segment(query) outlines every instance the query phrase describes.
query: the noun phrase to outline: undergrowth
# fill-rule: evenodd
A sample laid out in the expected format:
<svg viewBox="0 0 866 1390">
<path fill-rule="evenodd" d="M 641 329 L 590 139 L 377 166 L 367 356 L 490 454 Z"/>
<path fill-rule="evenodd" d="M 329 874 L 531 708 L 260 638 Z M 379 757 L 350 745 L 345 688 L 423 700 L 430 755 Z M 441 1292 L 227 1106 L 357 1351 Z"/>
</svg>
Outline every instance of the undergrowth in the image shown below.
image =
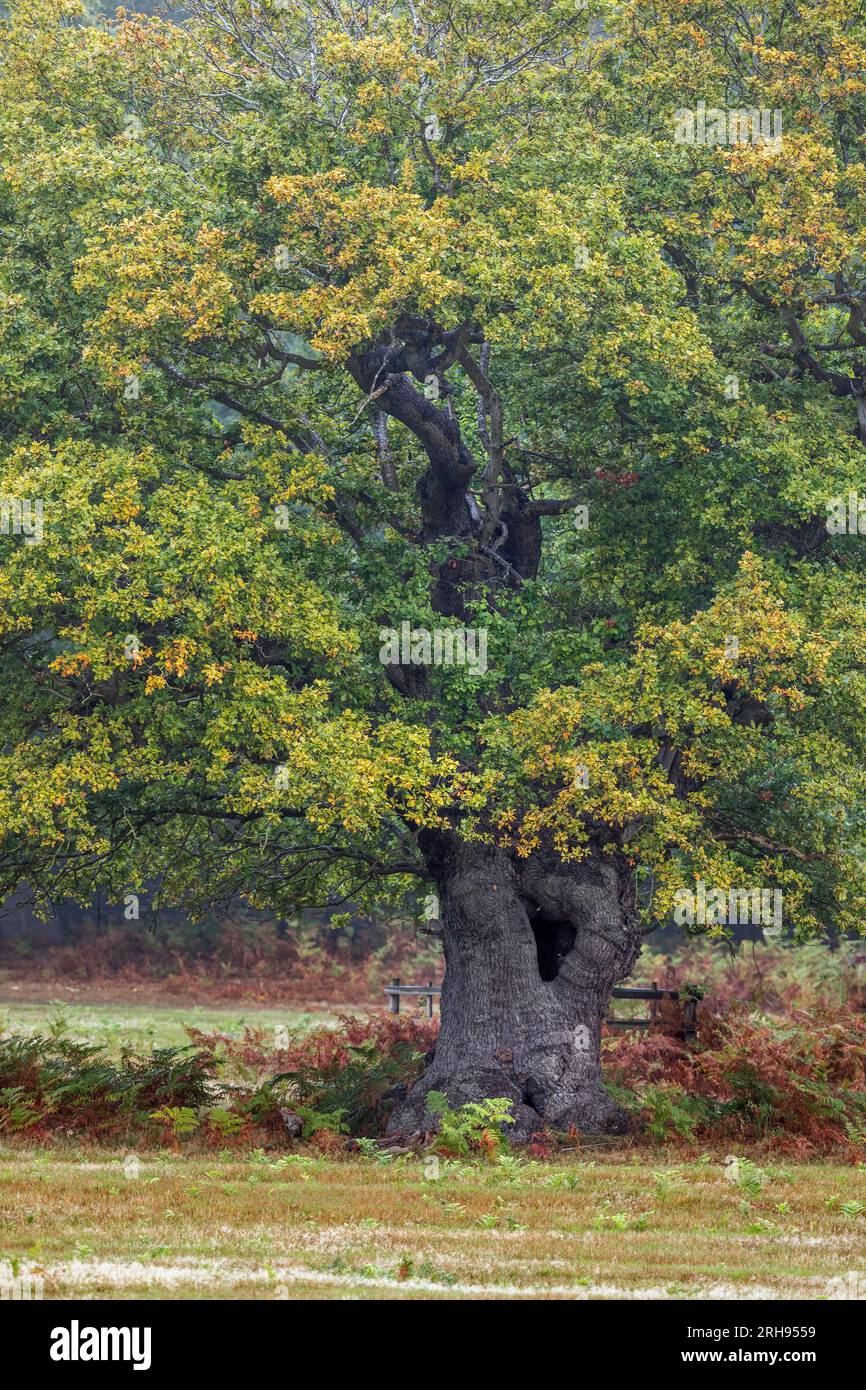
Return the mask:
<svg viewBox="0 0 866 1390">
<path fill-rule="evenodd" d="M 734 1003 L 724 1013 L 704 1008 L 694 1046 L 659 1031 L 621 1037 L 605 1045 L 605 1071 L 609 1086 L 643 1126 L 647 1136 L 658 1142 L 677 1140 L 760 1141 L 802 1157 L 841 1151 L 861 1160 L 866 1149 L 866 1016 L 854 1009 L 817 1011 L 798 1017 L 775 1018 L 752 1011 L 746 1004 Z"/>
<path fill-rule="evenodd" d="M 342 1018 L 340 1029 L 286 1035 L 275 1048 L 272 1032 L 247 1028 L 241 1039 L 189 1029 L 190 1047 L 158 1049 L 145 1058 L 124 1053 L 119 1062 L 109 1059 L 101 1048 L 58 1037 L 15 1035 L 0 1038 L 0 1134 L 47 1140 L 56 1134 L 161 1141 L 174 1145 L 191 1137 L 212 1143 L 285 1142 L 298 1137 L 315 1139 L 325 1148 L 339 1135 L 376 1134 L 383 1130 L 394 1101 L 423 1071 L 426 1053 L 433 1043 L 436 1025 L 425 1019 L 381 1013 L 365 1018 Z"/>
<path fill-rule="evenodd" d="M 384 1134 L 389 1115 L 421 1073 L 436 1041 L 437 1023 L 412 1013 L 393 1015 L 380 1010 L 364 1017 L 341 1016 L 337 1027 L 302 1030 L 247 1028 L 241 1038 L 189 1029 L 190 1047 L 158 1049 L 148 1056 L 123 1055 L 118 1063 L 97 1047 L 58 1037 L 0 1036 L 0 1133 L 46 1142 L 65 1133 L 105 1141 L 135 1136 L 136 1143 L 286 1146 L 300 1138 L 326 1150 Z M 709 996 L 700 1007 L 697 1037 L 689 1042 L 663 1028 L 605 1038 L 603 1058 L 606 1083 L 634 1118 L 633 1142 L 739 1147 L 750 1142 L 803 1159 L 833 1154 L 858 1162 L 866 1157 L 866 1018 L 856 988 L 848 1005 L 833 1004 L 824 977 L 811 995 L 791 951 L 774 983 L 767 968 L 761 1010 L 740 998 L 741 962 L 726 976 L 708 979 Z M 481 1146 L 502 1146 L 505 1120 L 486 1115 L 480 1122 Z M 453 1115 L 444 1099 L 437 1124 L 445 1147 Z M 453 1152 L 479 1147 L 476 1135 L 454 1136 Z M 689 958 L 691 978 L 706 978 Z"/>
</svg>

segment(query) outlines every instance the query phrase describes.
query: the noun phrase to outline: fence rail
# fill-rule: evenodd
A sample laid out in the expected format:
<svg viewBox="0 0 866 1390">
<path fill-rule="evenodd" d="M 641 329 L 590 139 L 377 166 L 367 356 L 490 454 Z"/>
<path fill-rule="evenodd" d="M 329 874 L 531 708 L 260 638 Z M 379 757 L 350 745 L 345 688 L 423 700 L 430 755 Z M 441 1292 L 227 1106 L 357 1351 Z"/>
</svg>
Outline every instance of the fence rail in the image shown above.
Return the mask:
<svg viewBox="0 0 866 1390">
<path fill-rule="evenodd" d="M 615 987 L 611 993 L 614 999 L 645 1000 L 649 1002 L 649 1016 L 638 1018 L 625 1018 L 607 1017 L 605 1021 L 608 1026 L 615 1028 L 649 1028 L 665 1021 L 659 1019 L 659 1005 L 661 1001 L 670 1000 L 680 1004 L 680 1016 L 675 1022 L 678 1029 L 687 1039 L 695 1034 L 697 1021 L 697 996 L 674 989 L 660 989 L 654 981 L 650 987 Z M 402 984 L 399 978 L 395 978 L 384 990 L 392 1013 L 399 1014 L 401 998 L 425 998 L 427 1018 L 432 1018 L 434 998 L 441 996 L 441 987 L 434 985 L 432 981 L 420 985 Z"/>
</svg>

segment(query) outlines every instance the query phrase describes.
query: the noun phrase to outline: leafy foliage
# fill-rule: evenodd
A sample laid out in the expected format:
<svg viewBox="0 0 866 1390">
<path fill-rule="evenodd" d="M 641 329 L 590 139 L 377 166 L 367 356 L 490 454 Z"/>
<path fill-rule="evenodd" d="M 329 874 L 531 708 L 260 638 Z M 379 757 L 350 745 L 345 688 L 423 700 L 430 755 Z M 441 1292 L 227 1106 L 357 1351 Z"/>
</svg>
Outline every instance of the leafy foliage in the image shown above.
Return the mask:
<svg viewBox="0 0 866 1390">
<path fill-rule="evenodd" d="M 661 1033 L 619 1039 L 608 1060 L 617 1095 L 643 1120 L 654 1140 L 699 1139 L 763 1141 L 801 1156 L 841 1150 L 859 1159 L 866 1145 L 866 1022 L 859 1011 L 844 1009 L 816 1011 L 802 1018 L 761 1016 L 744 1005 L 732 1005 L 722 1014 L 702 1012 L 697 1044 L 694 1048 Z"/>
<path fill-rule="evenodd" d="M 180 1139 L 194 1133 L 199 1127 L 199 1120 L 194 1108 L 187 1106 L 163 1106 L 151 1113 L 149 1118 L 162 1125 L 167 1133 L 174 1139 Z"/>
<path fill-rule="evenodd" d="M 208 1056 L 219 1059 L 224 1068 L 260 1085 L 257 1093 L 266 1109 L 269 1097 L 273 1097 L 272 1108 L 277 1105 L 276 1090 L 281 1082 L 289 1086 L 287 1102 L 305 1121 L 305 1136 L 324 1126 L 352 1133 L 379 1133 L 390 1111 L 389 1093 L 414 1082 L 423 1071 L 424 1055 L 436 1038 L 437 1024 L 410 1014 L 397 1016 L 382 1012 L 361 1019 L 340 1015 L 340 1026 L 287 1035 L 285 1045 L 277 1049 L 263 1030 L 245 1029 L 242 1040 L 188 1029 L 192 1041 Z"/>
<path fill-rule="evenodd" d="M 511 1110 L 513 1104 L 507 1097 L 491 1098 L 478 1102 L 468 1102 L 456 1109 L 450 1108 L 446 1095 L 431 1089 L 426 1096 L 426 1109 L 437 1118 L 439 1124 L 437 1146 L 447 1154 L 462 1155 L 474 1150 L 490 1155 L 501 1153 L 506 1144 L 505 1127 L 515 1123 Z"/>
<path fill-rule="evenodd" d="M 426 871 L 417 836 L 442 826 L 525 853 L 622 852 L 640 875 L 647 915 L 665 916 L 680 886 L 776 884 L 799 934 L 863 923 L 864 558 L 856 536 L 826 534 L 826 502 L 856 487 L 863 471 L 863 14 L 854 0 L 807 8 L 772 0 L 752 22 L 713 3 L 548 4 L 429 0 L 417 15 L 374 0 L 347 5 L 195 3 L 183 26 L 135 16 L 113 26 L 79 23 L 71 0 L 27 0 L 4 18 L 0 90 L 0 390 L 3 494 L 44 502 L 44 538 L 0 537 L 0 890 L 28 881 L 41 901 L 160 884 L 160 901 L 201 911 L 237 896 L 284 914 L 299 903 L 403 896 Z M 473 623 L 490 631 L 489 669 L 383 667 L 379 633 L 407 619 L 426 628 Z M 701 101 L 784 109 L 782 146 L 684 146 L 673 141 L 674 109 Z M 574 529 L 574 506 L 589 507 L 589 529 Z"/>
<path fill-rule="evenodd" d="M 190 1048 L 161 1048 L 142 1058 L 125 1055 L 119 1065 L 104 1058 L 99 1047 L 59 1038 L 13 1035 L 0 1038 L 0 1131 L 42 1131 L 47 1126 L 108 1135 L 145 1122 L 155 1111 L 162 1117 L 193 1113 L 208 1100 L 208 1084 L 214 1070 L 213 1059 Z"/>
</svg>

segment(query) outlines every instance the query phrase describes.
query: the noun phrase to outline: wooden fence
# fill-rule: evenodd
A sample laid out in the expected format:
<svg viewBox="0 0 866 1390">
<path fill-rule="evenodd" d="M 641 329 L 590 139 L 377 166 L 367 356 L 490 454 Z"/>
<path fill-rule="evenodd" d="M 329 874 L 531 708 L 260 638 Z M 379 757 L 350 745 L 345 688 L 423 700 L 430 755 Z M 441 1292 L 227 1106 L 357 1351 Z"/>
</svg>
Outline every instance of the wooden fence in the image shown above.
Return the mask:
<svg viewBox="0 0 866 1390">
<path fill-rule="evenodd" d="M 660 989 L 654 981 L 650 987 L 618 987 L 613 989 L 612 997 L 616 999 L 645 1000 L 649 1003 L 648 1016 L 636 1018 L 607 1017 L 606 1022 L 612 1028 L 647 1028 L 674 1021 L 677 1030 L 687 1038 L 694 1036 L 696 1029 L 698 999 L 696 995 L 675 990 Z M 441 993 L 441 988 L 430 981 L 422 985 L 403 985 L 399 978 L 395 978 L 384 990 L 392 1013 L 399 1014 L 401 998 L 426 999 L 426 1013 L 428 1018 L 433 1018 L 433 1002 Z M 660 1018 L 660 1002 L 670 1000 L 679 1004 L 679 1017 L 674 1020 Z"/>
</svg>

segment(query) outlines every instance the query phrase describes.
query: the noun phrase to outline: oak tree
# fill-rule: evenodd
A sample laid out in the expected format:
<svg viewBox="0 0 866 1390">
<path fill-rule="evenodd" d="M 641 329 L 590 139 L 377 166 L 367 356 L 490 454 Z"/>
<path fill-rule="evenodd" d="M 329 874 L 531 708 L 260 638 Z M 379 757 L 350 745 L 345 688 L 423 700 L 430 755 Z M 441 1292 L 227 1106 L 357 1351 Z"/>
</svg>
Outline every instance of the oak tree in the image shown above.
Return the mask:
<svg viewBox="0 0 866 1390">
<path fill-rule="evenodd" d="M 858 510 L 866 457 L 866 24 L 855 0 L 753 4 L 532 0 L 192 0 L 183 24 L 136 16 L 82 24 L 77 0 L 16 0 L 4 25 L 0 79 L 0 718 L 0 890 L 26 883 L 42 903 L 159 886 L 159 900 L 197 913 L 239 897 L 269 911 L 438 895 L 446 968 L 436 1057 L 391 1124 L 417 1130 L 430 1087 L 454 1101 L 508 1096 L 522 1138 L 543 1126 L 618 1129 L 624 1118 L 601 1084 L 600 1029 L 612 986 L 633 968 L 644 932 L 691 894 L 773 890 L 793 936 L 859 928 L 863 916 L 864 564 Z M 722 914 L 694 925 L 726 930 Z"/>
</svg>

